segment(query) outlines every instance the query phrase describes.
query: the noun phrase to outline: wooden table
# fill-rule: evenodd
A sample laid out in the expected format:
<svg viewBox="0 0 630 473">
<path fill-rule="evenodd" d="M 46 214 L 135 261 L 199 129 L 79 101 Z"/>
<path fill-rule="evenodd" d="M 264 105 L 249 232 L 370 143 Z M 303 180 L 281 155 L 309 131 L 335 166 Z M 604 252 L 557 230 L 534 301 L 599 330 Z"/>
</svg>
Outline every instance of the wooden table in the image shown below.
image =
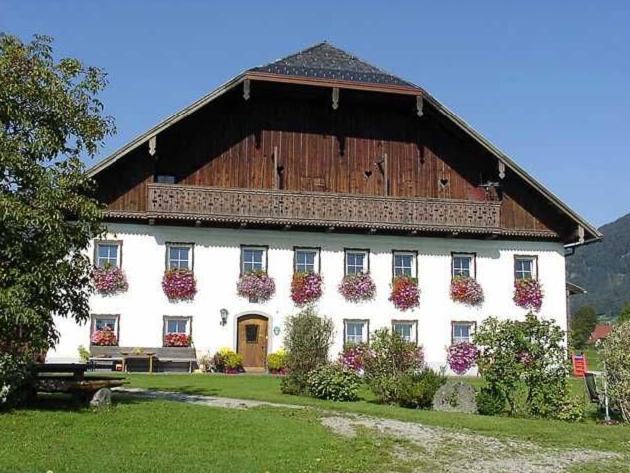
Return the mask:
<svg viewBox="0 0 630 473">
<path fill-rule="evenodd" d="M 135 359 L 148 359 L 149 363 L 149 372 L 153 374 L 153 362 L 156 354 L 152 352 L 148 352 L 141 354 L 125 353 L 121 352 L 122 356 L 122 371 L 127 373 L 127 361 Z"/>
</svg>

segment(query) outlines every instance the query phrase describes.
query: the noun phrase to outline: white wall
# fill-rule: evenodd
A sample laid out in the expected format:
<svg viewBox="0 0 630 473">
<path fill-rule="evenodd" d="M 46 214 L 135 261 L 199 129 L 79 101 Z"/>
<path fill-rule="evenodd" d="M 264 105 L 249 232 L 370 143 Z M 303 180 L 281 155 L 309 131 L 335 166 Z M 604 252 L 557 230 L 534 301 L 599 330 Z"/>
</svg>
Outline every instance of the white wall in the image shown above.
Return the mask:
<svg viewBox="0 0 630 473">
<path fill-rule="evenodd" d="M 566 324 L 564 251 L 561 243 L 431 238 L 371 235 L 355 235 L 306 232 L 177 227 L 127 224 L 110 224 L 108 238 L 123 240 L 122 263 L 129 285 L 127 293 L 110 297 L 92 296 L 90 303 L 93 314 L 120 314 L 120 346 L 162 346 L 163 315 L 189 315 L 193 317 L 193 340 L 198 354 L 224 347 L 236 348 L 236 317 L 246 313 L 259 313 L 269 317 L 269 352 L 277 350 L 282 344 L 284 318 L 297 310 L 290 298 L 294 246 L 321 246 L 321 271 L 324 282 L 324 293 L 317 305 L 320 313 L 327 315 L 335 321 L 337 332 L 333 350 L 336 354 L 343 345 L 343 318 L 370 319 L 370 330 L 391 325 L 391 320 L 406 319 L 418 321 L 418 341 L 424 348 L 426 362 L 434 366 L 445 365 L 445 349 L 450 343 L 452 321 L 480 321 L 491 315 L 507 318 L 522 318 L 527 311 L 513 304 L 513 255 L 529 254 L 538 256 L 538 273 L 545 295 L 540 315 L 544 318 L 554 318 L 564 330 Z M 254 304 L 236 295 L 236 284 L 239 274 L 240 244 L 269 245 L 268 272 L 276 281 L 276 294 L 268 303 Z M 194 268 L 198 292 L 193 302 L 170 303 L 160 287 L 165 263 L 165 242 L 194 242 Z M 414 250 L 418 252 L 418 274 L 421 297 L 420 307 L 406 312 L 397 311 L 388 300 L 392 271 L 392 249 L 399 250 Z M 344 273 L 344 248 L 354 248 L 370 248 L 370 270 L 377 287 L 376 300 L 358 304 L 346 302 L 336 289 Z M 484 291 L 486 302 L 479 308 L 473 308 L 451 301 L 449 296 L 451 263 L 451 252 L 476 252 L 476 276 Z M 81 326 L 63 319 L 57 323 L 62 336 L 55 352 L 49 353 L 49 359 L 64 360 L 76 359 L 78 345 L 89 346 L 89 323 Z M 220 308 L 230 311 L 227 326 L 220 326 Z M 279 336 L 272 333 L 275 326 L 282 328 Z"/>
</svg>

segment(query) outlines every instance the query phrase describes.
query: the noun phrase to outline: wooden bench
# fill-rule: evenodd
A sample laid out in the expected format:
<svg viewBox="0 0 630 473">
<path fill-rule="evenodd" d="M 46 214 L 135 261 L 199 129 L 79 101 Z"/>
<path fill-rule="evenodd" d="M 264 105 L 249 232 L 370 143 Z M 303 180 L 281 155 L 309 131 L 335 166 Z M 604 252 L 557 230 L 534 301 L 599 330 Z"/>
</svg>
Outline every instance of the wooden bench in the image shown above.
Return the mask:
<svg viewBox="0 0 630 473">
<path fill-rule="evenodd" d="M 91 346 L 90 349 L 91 356 L 89 360 L 93 367 L 97 364 L 111 360 L 113 368 L 118 361 L 124 371 L 129 371 L 130 361 L 132 366 L 139 361 L 147 360 L 147 371 L 151 372 L 156 371 L 164 371 L 172 364 L 179 365 L 184 364 L 187 368 L 188 373 L 192 371 L 197 362 L 195 347 L 123 347 L 101 346 Z"/>
</svg>

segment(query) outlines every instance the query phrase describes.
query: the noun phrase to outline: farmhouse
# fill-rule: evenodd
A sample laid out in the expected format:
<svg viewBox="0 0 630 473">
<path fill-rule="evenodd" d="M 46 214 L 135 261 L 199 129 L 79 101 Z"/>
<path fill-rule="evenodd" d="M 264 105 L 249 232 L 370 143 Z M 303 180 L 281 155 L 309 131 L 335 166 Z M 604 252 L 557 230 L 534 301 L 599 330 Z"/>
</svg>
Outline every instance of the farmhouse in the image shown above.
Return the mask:
<svg viewBox="0 0 630 473">
<path fill-rule="evenodd" d="M 90 254 L 96 268 L 98 291 L 91 299 L 92 322 L 81 327 L 65 319 L 58 322 L 61 338 L 50 359 L 76 359 L 79 344 L 97 354 L 102 344 L 147 350 L 196 350 L 197 356 L 227 346 L 241 353 L 247 370 L 264 370 L 268 354 L 281 348 L 285 318 L 307 303 L 334 320 L 336 327 L 335 353 L 346 343 L 369 342 L 370 333 L 380 327 L 390 327 L 423 348 L 428 365 L 444 366 L 447 345 L 470 338 L 477 324 L 490 315 L 520 319 L 531 309 L 566 326 L 565 248 L 600 239 L 600 233 L 424 89 L 381 70 L 325 42 L 265 65 L 249 69 L 143 134 L 91 169 L 99 198 L 106 206 L 107 235 L 94 242 Z"/>
</svg>

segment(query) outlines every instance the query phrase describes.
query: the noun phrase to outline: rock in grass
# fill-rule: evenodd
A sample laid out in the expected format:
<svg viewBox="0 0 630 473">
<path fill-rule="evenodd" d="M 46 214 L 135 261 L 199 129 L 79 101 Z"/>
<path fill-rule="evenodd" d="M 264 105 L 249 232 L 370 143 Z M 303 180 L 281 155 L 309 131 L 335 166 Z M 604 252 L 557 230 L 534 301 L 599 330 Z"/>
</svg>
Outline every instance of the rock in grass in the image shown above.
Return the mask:
<svg viewBox="0 0 630 473">
<path fill-rule="evenodd" d="M 433 399 L 433 409 L 437 411 L 472 413 L 477 413 L 477 408 L 475 398 L 476 393 L 474 387 L 470 384 L 458 381 L 459 382 L 448 382 L 439 388 Z"/>
<path fill-rule="evenodd" d="M 90 402 L 90 406 L 94 408 L 100 408 L 107 407 L 111 406 L 111 401 L 112 393 L 110 389 L 106 388 L 101 388 L 95 393 Z"/>
</svg>

